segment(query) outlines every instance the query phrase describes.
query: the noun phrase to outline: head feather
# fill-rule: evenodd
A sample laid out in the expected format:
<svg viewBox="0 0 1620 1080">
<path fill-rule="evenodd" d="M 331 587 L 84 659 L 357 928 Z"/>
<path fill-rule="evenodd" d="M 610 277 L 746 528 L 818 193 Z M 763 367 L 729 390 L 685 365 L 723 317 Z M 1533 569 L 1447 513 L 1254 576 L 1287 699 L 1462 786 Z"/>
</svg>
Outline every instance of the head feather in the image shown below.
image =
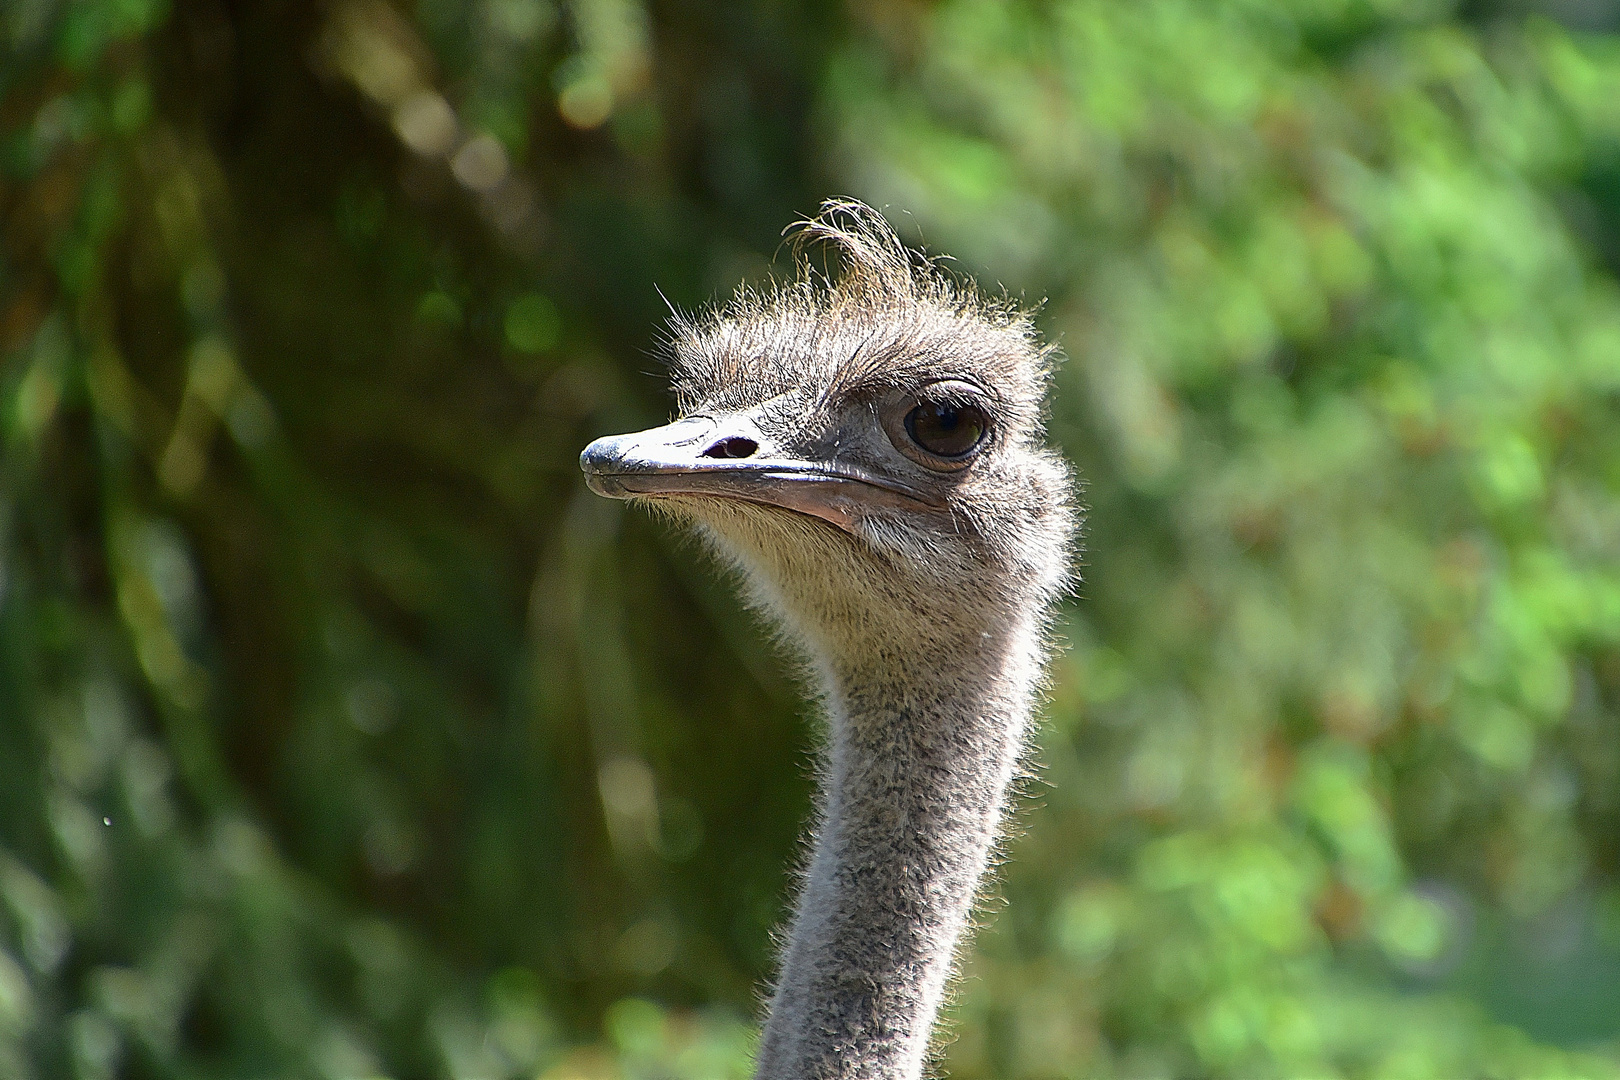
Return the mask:
<svg viewBox="0 0 1620 1080">
<path fill-rule="evenodd" d="M 946 273 L 934 259 L 907 247 L 881 213 L 853 200 L 828 200 L 817 215 L 786 230 L 795 255 L 795 277 L 759 288 L 744 286 L 722 307 L 696 317 L 678 316 L 672 324 L 672 378 L 681 411 L 745 408 L 793 391 L 816 387 L 823 403 L 874 387 L 917 385 L 942 377 L 977 380 L 1018 418 L 1034 418 L 1045 390 L 1051 351 L 1038 342 L 1028 313 L 1008 299 L 987 299 L 977 288 Z M 837 264 L 818 272 L 809 255 L 816 250 L 831 252 Z"/>
</svg>

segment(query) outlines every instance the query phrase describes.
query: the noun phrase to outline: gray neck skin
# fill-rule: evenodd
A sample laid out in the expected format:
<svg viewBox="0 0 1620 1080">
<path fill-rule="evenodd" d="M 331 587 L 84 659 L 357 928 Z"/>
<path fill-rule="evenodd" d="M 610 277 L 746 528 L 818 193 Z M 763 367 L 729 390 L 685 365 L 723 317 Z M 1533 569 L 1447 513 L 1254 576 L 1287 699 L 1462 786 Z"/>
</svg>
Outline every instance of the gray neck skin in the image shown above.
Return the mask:
<svg viewBox="0 0 1620 1080">
<path fill-rule="evenodd" d="M 976 894 L 996 839 L 1009 786 L 1022 751 L 1042 651 L 1033 625 L 977 637 L 969 646 L 873 655 L 825 670 L 830 736 L 822 784 L 822 818 L 761 1045 L 757 1080 L 915 1080 L 925 1069 L 930 1034 Z"/>
</svg>

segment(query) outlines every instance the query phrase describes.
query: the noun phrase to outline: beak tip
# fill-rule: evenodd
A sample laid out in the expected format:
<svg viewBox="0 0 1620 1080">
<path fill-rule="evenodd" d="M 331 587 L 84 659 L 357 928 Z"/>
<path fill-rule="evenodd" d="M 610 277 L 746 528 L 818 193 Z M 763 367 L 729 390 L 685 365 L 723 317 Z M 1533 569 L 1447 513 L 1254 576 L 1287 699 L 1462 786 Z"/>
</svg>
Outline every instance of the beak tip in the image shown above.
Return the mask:
<svg viewBox="0 0 1620 1080">
<path fill-rule="evenodd" d="M 617 436 L 608 436 L 595 440 L 583 449 L 579 458 L 581 469 L 588 474 L 595 474 L 611 468 L 621 457 L 619 445 L 623 438 Z"/>
<path fill-rule="evenodd" d="M 614 480 L 612 475 L 623 461 L 622 436 L 608 436 L 592 441 L 580 454 L 579 462 L 588 487 L 596 494 L 611 498 L 622 498 L 625 494 L 621 486 Z"/>
</svg>

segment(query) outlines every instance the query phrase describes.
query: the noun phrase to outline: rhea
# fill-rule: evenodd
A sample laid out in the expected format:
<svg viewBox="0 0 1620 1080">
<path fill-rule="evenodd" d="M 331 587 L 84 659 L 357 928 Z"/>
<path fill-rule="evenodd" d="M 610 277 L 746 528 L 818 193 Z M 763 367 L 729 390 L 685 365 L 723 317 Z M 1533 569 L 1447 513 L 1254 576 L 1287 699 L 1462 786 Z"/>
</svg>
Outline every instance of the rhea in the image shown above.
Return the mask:
<svg viewBox="0 0 1620 1080">
<path fill-rule="evenodd" d="M 1050 355 L 1017 305 L 989 299 L 904 245 L 882 216 L 856 202 L 831 202 L 795 232 L 799 241 L 831 248 L 833 269 L 819 271 L 801 254 L 795 280 L 762 290 L 744 290 L 718 311 L 673 320 L 671 365 L 680 416 L 665 427 L 593 441 L 580 458 L 589 485 L 598 494 L 643 503 L 695 528 L 739 572 L 751 601 L 779 626 L 804 657 L 827 723 L 812 848 L 787 935 L 756 1063 L 759 1080 L 916 1080 L 928 1065 L 931 1033 L 1000 831 L 1041 688 L 1052 604 L 1067 589 L 1075 522 L 1068 469 L 1044 441 L 1043 406 Z"/>
</svg>

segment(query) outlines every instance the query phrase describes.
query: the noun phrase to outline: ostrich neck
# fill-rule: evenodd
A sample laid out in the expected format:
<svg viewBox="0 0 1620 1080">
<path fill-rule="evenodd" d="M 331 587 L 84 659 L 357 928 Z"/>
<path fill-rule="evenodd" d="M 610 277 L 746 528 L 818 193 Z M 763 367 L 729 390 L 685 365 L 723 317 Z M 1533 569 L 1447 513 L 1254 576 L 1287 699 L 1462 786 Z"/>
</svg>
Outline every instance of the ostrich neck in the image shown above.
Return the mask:
<svg viewBox="0 0 1620 1080">
<path fill-rule="evenodd" d="M 924 1070 L 931 1030 L 946 989 L 954 958 L 998 833 L 1007 793 L 1022 750 L 1041 659 L 1040 635 L 1032 624 L 973 636 L 969 643 L 876 651 L 858 659 L 823 666 L 830 730 L 821 783 L 821 821 L 793 921 L 758 1060 L 757 1080 L 915 1080 Z"/>
</svg>

